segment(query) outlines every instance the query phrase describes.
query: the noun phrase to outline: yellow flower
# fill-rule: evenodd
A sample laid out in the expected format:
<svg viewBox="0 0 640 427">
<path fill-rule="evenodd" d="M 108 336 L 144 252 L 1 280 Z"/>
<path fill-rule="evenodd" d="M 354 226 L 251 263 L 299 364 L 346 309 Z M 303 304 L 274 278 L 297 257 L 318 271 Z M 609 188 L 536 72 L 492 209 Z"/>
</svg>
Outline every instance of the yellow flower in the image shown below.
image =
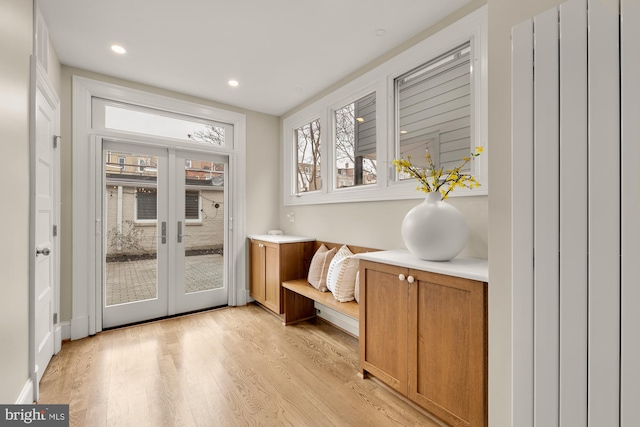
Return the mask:
<svg viewBox="0 0 640 427">
<path fill-rule="evenodd" d="M 474 152 L 470 153 L 471 157 L 464 157 L 460 165 L 452 169 L 444 170 L 442 167 L 436 168 L 428 151 L 426 152 L 425 157 L 427 164 L 426 168 L 417 167 L 412 164 L 410 155 L 407 159 L 396 159 L 392 161 L 398 173 L 404 173 L 418 180 L 420 184 L 416 189 L 427 193 L 436 191 L 440 192 L 443 200 L 448 198 L 450 192 L 457 187 L 465 187 L 471 189 L 479 187 L 480 185 L 473 176 L 460 172 L 465 165 L 470 161 L 472 157 L 477 157 L 483 152 L 483 146 L 477 146 Z"/>
</svg>

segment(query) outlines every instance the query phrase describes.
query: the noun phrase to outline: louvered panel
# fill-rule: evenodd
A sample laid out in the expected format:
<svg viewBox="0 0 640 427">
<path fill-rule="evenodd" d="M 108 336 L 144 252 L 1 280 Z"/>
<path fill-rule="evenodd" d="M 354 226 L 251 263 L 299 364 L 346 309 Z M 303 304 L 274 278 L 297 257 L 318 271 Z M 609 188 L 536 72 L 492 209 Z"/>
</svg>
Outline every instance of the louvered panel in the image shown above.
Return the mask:
<svg viewBox="0 0 640 427">
<path fill-rule="evenodd" d="M 588 0 L 589 43 L 588 47 L 589 105 L 589 197 L 588 201 L 589 219 L 588 235 L 589 239 L 589 315 L 588 420 L 590 426 L 619 426 L 620 348 L 620 197 L 619 188 L 620 170 L 619 59 L 618 51 L 619 29 L 619 16 L 617 7 L 612 8 L 610 1 Z"/>
<path fill-rule="evenodd" d="M 560 115 L 562 119 L 560 129 L 560 271 L 560 423 L 561 427 L 587 426 L 587 382 L 588 290 L 587 267 L 588 260 L 587 247 L 587 183 L 588 179 L 587 160 L 587 110 L 587 15 L 586 0 L 572 0 L 560 6 Z"/>
<path fill-rule="evenodd" d="M 637 75 L 640 68 L 640 50 L 637 43 L 640 38 L 640 3 L 636 0 L 622 0 L 621 40 L 622 44 L 622 163 L 622 282 L 621 297 L 622 302 L 621 349 L 621 427 L 631 427 L 637 425 L 640 418 L 640 362 L 640 334 L 637 329 L 640 324 L 640 287 L 638 283 L 640 279 L 640 198 L 640 169 L 637 164 L 640 157 L 640 100 L 640 80 Z"/>
<path fill-rule="evenodd" d="M 512 163 L 512 262 L 511 270 L 512 288 L 512 408 L 511 425 L 521 427 L 534 427 L 534 316 L 533 255 L 534 217 L 533 196 L 534 180 L 533 143 L 534 107 L 533 84 L 533 53 L 534 49 L 533 32 L 533 20 L 528 20 L 512 28 Z"/>
</svg>

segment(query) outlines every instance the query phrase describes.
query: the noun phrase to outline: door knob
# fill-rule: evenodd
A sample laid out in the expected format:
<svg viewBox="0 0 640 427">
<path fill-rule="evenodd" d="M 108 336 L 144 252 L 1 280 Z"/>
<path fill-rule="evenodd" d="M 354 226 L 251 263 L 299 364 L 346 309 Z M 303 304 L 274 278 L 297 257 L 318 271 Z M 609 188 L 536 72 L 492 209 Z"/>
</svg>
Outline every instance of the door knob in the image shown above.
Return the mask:
<svg viewBox="0 0 640 427">
<path fill-rule="evenodd" d="M 40 255 L 41 254 L 45 256 L 49 256 L 51 251 L 48 247 L 46 247 L 42 249 L 38 248 L 36 248 L 36 256 Z"/>
</svg>

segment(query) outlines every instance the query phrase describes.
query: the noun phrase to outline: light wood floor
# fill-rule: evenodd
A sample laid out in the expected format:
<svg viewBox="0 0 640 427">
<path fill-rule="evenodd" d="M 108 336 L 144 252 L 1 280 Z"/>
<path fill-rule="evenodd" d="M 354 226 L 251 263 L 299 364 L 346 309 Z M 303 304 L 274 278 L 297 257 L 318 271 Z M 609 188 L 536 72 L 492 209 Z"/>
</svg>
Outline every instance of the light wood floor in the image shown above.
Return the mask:
<svg viewBox="0 0 640 427">
<path fill-rule="evenodd" d="M 275 317 L 254 305 L 212 311 L 104 332 L 85 339 L 64 343 L 61 352 L 53 358 L 42 379 L 39 403 L 70 403 L 71 426 L 282 426 L 440 426 L 425 415 L 374 381 L 358 377 L 358 344 L 356 339 L 320 321 L 313 321 L 285 327 Z"/>
</svg>

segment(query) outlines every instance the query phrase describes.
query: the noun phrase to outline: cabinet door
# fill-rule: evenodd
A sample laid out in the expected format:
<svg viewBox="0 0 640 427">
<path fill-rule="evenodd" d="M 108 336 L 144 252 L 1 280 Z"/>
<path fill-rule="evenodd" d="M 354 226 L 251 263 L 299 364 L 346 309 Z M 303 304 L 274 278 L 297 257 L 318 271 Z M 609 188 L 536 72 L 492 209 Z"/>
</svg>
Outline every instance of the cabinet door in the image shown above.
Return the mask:
<svg viewBox="0 0 640 427">
<path fill-rule="evenodd" d="M 363 371 L 369 372 L 402 394 L 407 395 L 407 352 L 408 288 L 407 280 L 399 280 L 400 274 L 407 276 L 407 269 L 361 260 L 360 275 L 360 364 Z"/>
<path fill-rule="evenodd" d="M 264 248 L 262 242 L 254 241 L 250 241 L 250 295 L 257 301 L 264 304 L 265 298 L 265 257 Z"/>
<path fill-rule="evenodd" d="M 485 296 L 486 283 L 412 270 L 409 274 L 415 279 L 410 287 L 408 336 L 409 398 L 451 425 L 460 426 L 486 426 L 486 382 L 487 364 L 485 348 L 486 336 Z"/>
<path fill-rule="evenodd" d="M 263 243 L 264 247 L 265 269 L 265 294 L 264 305 L 276 313 L 281 314 L 281 299 L 280 258 L 280 245 L 268 243 Z"/>
</svg>

